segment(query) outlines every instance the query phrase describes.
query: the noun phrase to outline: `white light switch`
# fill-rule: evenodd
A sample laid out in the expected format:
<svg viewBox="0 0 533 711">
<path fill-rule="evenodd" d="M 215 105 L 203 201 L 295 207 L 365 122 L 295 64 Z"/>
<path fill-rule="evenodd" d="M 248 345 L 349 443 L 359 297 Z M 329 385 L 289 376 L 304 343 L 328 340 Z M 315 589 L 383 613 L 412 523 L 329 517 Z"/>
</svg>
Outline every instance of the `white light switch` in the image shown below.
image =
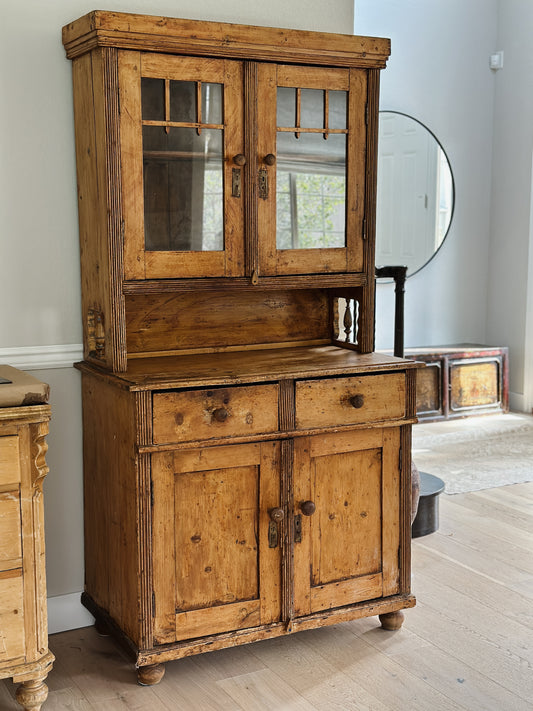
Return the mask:
<svg viewBox="0 0 533 711">
<path fill-rule="evenodd" d="M 496 70 L 503 68 L 503 55 L 504 55 L 503 51 L 498 51 L 490 55 L 489 63 L 491 69 Z"/>
</svg>

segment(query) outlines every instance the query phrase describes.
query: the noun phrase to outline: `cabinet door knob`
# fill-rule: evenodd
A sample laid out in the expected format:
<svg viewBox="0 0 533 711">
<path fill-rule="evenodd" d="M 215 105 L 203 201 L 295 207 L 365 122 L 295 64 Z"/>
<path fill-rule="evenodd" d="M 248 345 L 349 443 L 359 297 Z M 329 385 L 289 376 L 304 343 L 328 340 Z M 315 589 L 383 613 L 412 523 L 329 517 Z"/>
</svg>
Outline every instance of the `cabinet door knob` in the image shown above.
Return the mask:
<svg viewBox="0 0 533 711">
<path fill-rule="evenodd" d="M 316 508 L 315 503 L 312 501 L 304 501 L 300 503 L 300 509 L 305 516 L 310 516 L 315 512 Z"/>
<path fill-rule="evenodd" d="M 213 419 L 214 419 L 219 422 L 223 422 L 228 418 L 229 414 L 226 408 L 218 408 L 213 411 L 212 415 Z"/>
<path fill-rule="evenodd" d="M 284 512 L 282 508 L 277 507 L 269 510 L 269 515 L 272 521 L 276 523 L 280 523 L 284 518 Z"/>
<path fill-rule="evenodd" d="M 237 165 L 240 166 L 244 166 L 246 163 L 246 158 L 244 154 L 238 153 L 240 154 L 236 154 L 233 158 L 233 162 Z"/>
<path fill-rule="evenodd" d="M 356 395 L 349 397 L 349 401 L 352 407 L 357 409 L 363 407 L 364 403 L 364 396 L 360 394 L 356 394 Z"/>
<path fill-rule="evenodd" d="M 269 166 L 271 166 L 275 165 L 276 161 L 276 156 L 273 154 L 267 154 L 264 158 L 264 163 Z"/>
</svg>

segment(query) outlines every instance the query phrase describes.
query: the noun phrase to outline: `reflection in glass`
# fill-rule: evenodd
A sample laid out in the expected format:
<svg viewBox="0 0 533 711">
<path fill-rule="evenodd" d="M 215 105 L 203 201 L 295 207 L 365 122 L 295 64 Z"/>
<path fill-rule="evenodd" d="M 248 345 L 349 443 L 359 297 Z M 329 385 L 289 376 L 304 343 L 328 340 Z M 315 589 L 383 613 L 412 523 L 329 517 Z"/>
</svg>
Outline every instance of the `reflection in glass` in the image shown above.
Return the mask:
<svg viewBox="0 0 533 711">
<path fill-rule="evenodd" d="M 143 126 L 145 242 L 146 250 L 206 251 L 211 250 L 224 250 L 223 228 L 223 132 L 217 129 L 202 129 L 199 136 L 195 128 Z"/>
<path fill-rule="evenodd" d="M 344 247 L 346 242 L 345 229 L 346 218 L 345 213 L 346 136 L 342 134 L 330 134 L 326 141 L 322 133 L 301 133 L 299 139 L 292 133 L 278 132 L 277 147 L 277 235 L 276 240 L 278 249 L 303 249 L 331 247 Z"/>
<path fill-rule="evenodd" d="M 201 87 L 202 105 L 202 123 L 209 124 L 223 124 L 222 107 L 222 84 L 202 83 Z"/>
<path fill-rule="evenodd" d="M 328 93 L 329 95 L 329 128 L 334 129 L 347 129 L 347 91 L 330 90 Z"/>
<path fill-rule="evenodd" d="M 323 128 L 324 124 L 324 91 L 315 89 L 301 89 L 301 115 L 300 126 L 308 128 Z"/>
<path fill-rule="evenodd" d="M 170 120 L 173 122 L 187 122 L 192 123 L 196 121 L 196 82 L 192 82 L 172 80 L 170 82 Z"/>
<path fill-rule="evenodd" d="M 379 126 L 377 208 L 376 239 L 376 265 L 406 265 L 411 276 L 429 261 L 440 247 L 449 229 L 453 213 L 454 189 L 452 172 L 446 155 L 436 138 L 423 124 L 408 116 L 396 112 L 380 111 Z"/>
<path fill-rule="evenodd" d="M 296 121 L 297 105 L 296 101 L 297 93 L 295 88 L 282 87 L 278 87 L 277 92 L 277 127 L 290 127 L 296 125 Z"/>
<path fill-rule="evenodd" d="M 165 84 L 163 79 L 141 78 L 142 120 L 163 121 L 165 118 Z"/>
</svg>

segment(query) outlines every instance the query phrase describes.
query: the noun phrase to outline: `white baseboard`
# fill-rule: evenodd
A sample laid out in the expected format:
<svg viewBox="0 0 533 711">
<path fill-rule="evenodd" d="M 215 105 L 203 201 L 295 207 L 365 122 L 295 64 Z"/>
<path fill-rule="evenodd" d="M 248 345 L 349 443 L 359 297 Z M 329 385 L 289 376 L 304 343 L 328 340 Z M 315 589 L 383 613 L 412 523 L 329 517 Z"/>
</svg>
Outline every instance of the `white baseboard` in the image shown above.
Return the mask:
<svg viewBox="0 0 533 711">
<path fill-rule="evenodd" d="M 94 618 L 81 603 L 81 592 L 78 593 L 49 597 L 47 601 L 48 607 L 48 630 L 49 634 L 53 634 L 83 627 L 94 625 Z"/>
<path fill-rule="evenodd" d="M 81 344 L 67 344 L 63 345 L 17 347 L 0 348 L 0 363 L 7 364 L 24 371 L 35 370 L 42 370 L 73 367 L 72 364 L 83 359 L 83 348 Z"/>
<path fill-rule="evenodd" d="M 528 406 L 527 399 L 523 393 L 517 393 L 509 392 L 509 407 L 511 411 L 516 412 L 521 412 L 527 414 L 532 414 L 531 410 Z"/>
</svg>

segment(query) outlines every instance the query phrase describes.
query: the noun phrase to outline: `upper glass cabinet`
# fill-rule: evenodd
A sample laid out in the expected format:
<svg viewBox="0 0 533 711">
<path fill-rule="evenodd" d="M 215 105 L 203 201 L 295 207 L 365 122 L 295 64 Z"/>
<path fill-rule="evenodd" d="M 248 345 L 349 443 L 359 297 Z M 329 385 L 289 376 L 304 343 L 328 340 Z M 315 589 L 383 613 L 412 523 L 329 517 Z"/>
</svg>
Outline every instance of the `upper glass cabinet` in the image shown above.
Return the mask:
<svg viewBox="0 0 533 711">
<path fill-rule="evenodd" d="M 366 128 L 365 117 L 366 78 L 364 72 L 357 70 L 261 65 L 259 69 L 260 107 L 258 144 L 259 180 L 259 227 L 260 273 L 268 275 L 281 274 L 304 274 L 358 271 L 362 268 L 362 249 Z"/>
<path fill-rule="evenodd" d="M 276 194 L 276 249 L 302 249 L 346 246 L 346 145 L 347 123 L 347 91 L 338 91 L 278 87 L 277 92 L 277 171 Z"/>
<path fill-rule="evenodd" d="M 125 210 L 125 272 L 128 279 L 243 275 L 244 237 L 241 174 L 244 158 L 243 153 L 242 66 L 240 62 L 183 58 L 144 54 L 134 60 L 133 53 L 125 53 L 121 58 L 121 122 L 122 164 Z"/>
<path fill-rule="evenodd" d="M 257 82 L 245 82 L 243 62 L 123 52 L 119 61 L 121 152 L 125 239 L 125 274 L 127 279 L 157 279 L 191 277 L 258 276 L 317 274 L 361 271 L 363 267 L 363 234 L 366 134 L 366 74 L 364 70 L 299 67 L 263 63 L 251 64 Z"/>
</svg>

